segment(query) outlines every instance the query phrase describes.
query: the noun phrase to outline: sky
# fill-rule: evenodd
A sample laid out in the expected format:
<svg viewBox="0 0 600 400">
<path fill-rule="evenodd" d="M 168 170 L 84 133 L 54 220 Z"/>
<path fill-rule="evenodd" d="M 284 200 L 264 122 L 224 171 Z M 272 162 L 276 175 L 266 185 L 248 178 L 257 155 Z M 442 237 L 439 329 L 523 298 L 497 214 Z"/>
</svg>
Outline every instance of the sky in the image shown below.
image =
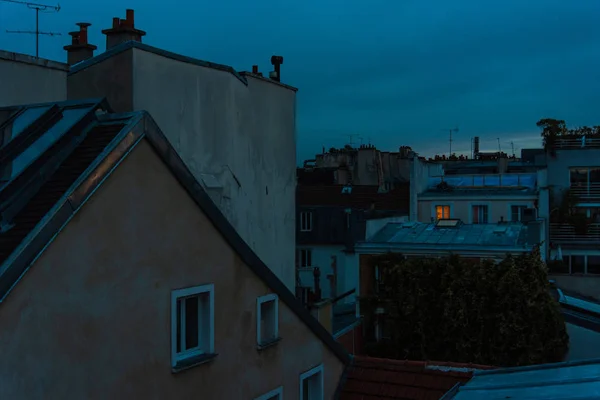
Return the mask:
<svg viewBox="0 0 600 400">
<path fill-rule="evenodd" d="M 540 133 L 535 124 L 541 117 L 565 119 L 569 126 L 600 125 L 600 28 L 600 0 L 378 0 L 232 1 L 116 1 L 62 0 L 59 13 L 40 13 L 40 31 L 57 32 L 63 36 L 40 36 L 40 57 L 65 62 L 66 54 L 62 47 L 70 42 L 68 32 L 76 30 L 75 22 L 90 22 L 90 42 L 99 46 L 96 55 L 105 50 L 105 39 L 100 31 L 110 27 L 113 17 L 125 18 L 125 8 L 135 9 L 136 27 L 147 32 L 143 43 L 200 59 L 230 65 L 239 70 L 249 70 L 256 63 L 265 74 L 271 70 L 270 56 L 275 54 L 284 56 L 281 74 L 282 82 L 297 87 L 297 147 L 299 160 L 310 159 L 324 148 L 371 143 L 381 150 L 397 151 L 400 145 L 408 145 L 421 155 L 447 154 L 449 150 L 449 129 L 459 128 L 453 133 L 452 152 L 471 154 L 471 137 L 479 136 L 482 150 L 520 153 L 520 149 L 541 146 Z M 4 30 L 35 30 L 35 12 L 25 6 L 0 0 L 0 49 L 35 55 L 35 35 L 11 34 Z M 50 0 L 34 0 L 54 5 Z"/>
</svg>

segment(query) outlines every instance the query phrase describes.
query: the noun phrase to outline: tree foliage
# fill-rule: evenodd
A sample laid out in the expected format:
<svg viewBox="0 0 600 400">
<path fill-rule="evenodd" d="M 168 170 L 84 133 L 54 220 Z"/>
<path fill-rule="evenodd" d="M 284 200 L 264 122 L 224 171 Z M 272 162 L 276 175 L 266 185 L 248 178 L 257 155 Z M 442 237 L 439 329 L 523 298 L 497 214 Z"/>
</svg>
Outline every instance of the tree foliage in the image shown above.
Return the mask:
<svg viewBox="0 0 600 400">
<path fill-rule="evenodd" d="M 517 366 L 562 361 L 568 346 L 568 336 L 559 305 L 550 295 L 546 268 L 537 249 L 530 254 L 517 257 L 507 256 L 499 265 L 491 261 L 474 262 L 455 256 L 438 259 L 406 259 L 397 253 L 373 257 L 370 262 L 379 266 L 382 280 L 378 294 L 361 299 L 361 308 L 370 316 L 380 306 L 385 310 L 385 322 L 390 325 L 391 338 L 371 346 L 368 351 L 371 355 L 389 358 L 465 362 L 498 366 Z"/>
<path fill-rule="evenodd" d="M 584 126 L 568 129 L 564 120 L 547 118 L 543 118 L 536 123 L 537 127 L 542 129 L 541 134 L 543 140 L 544 148 L 553 152 L 557 138 L 566 136 L 579 137 L 583 136 L 594 137 L 600 136 L 600 126 L 591 126 L 593 127 Z"/>
</svg>

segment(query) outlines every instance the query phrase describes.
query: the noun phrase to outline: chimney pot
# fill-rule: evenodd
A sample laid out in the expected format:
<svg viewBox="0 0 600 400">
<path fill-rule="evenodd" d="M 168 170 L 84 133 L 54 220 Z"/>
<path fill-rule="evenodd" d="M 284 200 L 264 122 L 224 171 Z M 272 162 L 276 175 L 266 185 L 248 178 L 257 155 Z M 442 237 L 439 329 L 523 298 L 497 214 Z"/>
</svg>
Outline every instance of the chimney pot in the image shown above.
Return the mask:
<svg viewBox="0 0 600 400">
<path fill-rule="evenodd" d="M 253 65 L 252 68 L 252 72 L 253 74 L 257 74 L 259 73 L 258 66 L 259 65 Z"/>
<path fill-rule="evenodd" d="M 120 25 L 120 19 L 118 17 L 114 17 L 113 19 L 112 26 L 113 29 L 118 29 Z"/>
<path fill-rule="evenodd" d="M 271 57 L 271 62 L 274 67 L 274 73 L 270 74 L 271 79 L 276 80 L 274 81 L 280 82 L 281 79 L 280 74 L 280 67 L 283 63 L 283 58 L 284 57 L 275 55 Z"/>
<path fill-rule="evenodd" d="M 126 12 L 126 17 L 127 25 L 132 28 L 134 28 L 134 10 L 132 9 L 127 9 Z"/>
<path fill-rule="evenodd" d="M 69 32 L 69 34 L 72 38 L 72 44 L 63 47 L 67 52 L 67 61 L 70 66 L 93 57 L 93 54 L 97 47 L 88 43 L 88 28 L 91 24 L 89 23 L 82 22 L 75 24 L 79 27 L 79 31 Z"/>
<path fill-rule="evenodd" d="M 88 30 L 87 28 L 92 24 L 84 22 L 81 22 L 76 24 L 80 28 L 79 35 L 79 44 L 88 44 Z"/>
</svg>

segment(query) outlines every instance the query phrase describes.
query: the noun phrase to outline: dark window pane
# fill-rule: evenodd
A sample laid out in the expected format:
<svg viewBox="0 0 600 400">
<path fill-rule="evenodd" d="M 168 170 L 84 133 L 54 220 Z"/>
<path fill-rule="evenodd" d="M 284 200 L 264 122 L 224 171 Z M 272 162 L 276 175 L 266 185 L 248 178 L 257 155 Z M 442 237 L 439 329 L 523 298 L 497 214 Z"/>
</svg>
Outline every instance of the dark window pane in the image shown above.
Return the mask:
<svg viewBox="0 0 600 400">
<path fill-rule="evenodd" d="M 181 304 L 182 300 L 177 300 L 176 317 L 176 328 L 177 326 L 176 333 L 176 350 L 178 353 L 181 352 Z"/>
<path fill-rule="evenodd" d="M 600 168 L 591 168 L 589 174 L 589 179 L 590 183 L 599 184 L 600 184 Z"/>
<path fill-rule="evenodd" d="M 186 323 L 185 342 L 185 348 L 186 350 L 198 347 L 198 343 L 199 336 L 198 332 L 199 324 L 199 320 L 198 297 L 191 297 L 185 299 L 185 319 Z"/>
<path fill-rule="evenodd" d="M 585 256 L 573 255 L 571 257 L 571 273 L 575 274 L 576 273 L 584 273 L 584 270 Z"/>
<path fill-rule="evenodd" d="M 570 180 L 571 186 L 583 186 L 587 185 L 588 175 L 588 169 L 571 169 L 570 172 Z"/>
<path fill-rule="evenodd" d="M 588 256 L 587 259 L 587 272 L 591 274 L 600 274 L 600 256 Z"/>
<path fill-rule="evenodd" d="M 548 261 L 547 264 L 549 273 L 566 274 L 570 273 L 569 272 L 569 260 L 566 256 L 563 260 L 564 261 L 552 260 Z"/>
</svg>

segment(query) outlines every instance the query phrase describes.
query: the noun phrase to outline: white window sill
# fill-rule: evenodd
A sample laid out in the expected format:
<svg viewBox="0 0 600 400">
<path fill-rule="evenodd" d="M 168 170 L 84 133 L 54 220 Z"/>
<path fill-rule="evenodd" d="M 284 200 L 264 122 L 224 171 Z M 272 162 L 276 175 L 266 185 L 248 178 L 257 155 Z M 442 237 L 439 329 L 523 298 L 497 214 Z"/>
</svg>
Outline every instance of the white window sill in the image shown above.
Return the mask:
<svg viewBox="0 0 600 400">
<path fill-rule="evenodd" d="M 172 372 L 175 373 L 181 372 L 199 365 L 211 362 L 216 358 L 218 354 L 214 353 L 208 354 L 202 354 L 188 357 L 177 361 L 175 365 L 172 368 Z"/>
<path fill-rule="evenodd" d="M 262 350 L 272 347 L 279 343 L 282 339 L 281 337 L 278 337 L 267 342 L 261 343 L 257 345 L 257 350 L 261 351 Z"/>
</svg>

